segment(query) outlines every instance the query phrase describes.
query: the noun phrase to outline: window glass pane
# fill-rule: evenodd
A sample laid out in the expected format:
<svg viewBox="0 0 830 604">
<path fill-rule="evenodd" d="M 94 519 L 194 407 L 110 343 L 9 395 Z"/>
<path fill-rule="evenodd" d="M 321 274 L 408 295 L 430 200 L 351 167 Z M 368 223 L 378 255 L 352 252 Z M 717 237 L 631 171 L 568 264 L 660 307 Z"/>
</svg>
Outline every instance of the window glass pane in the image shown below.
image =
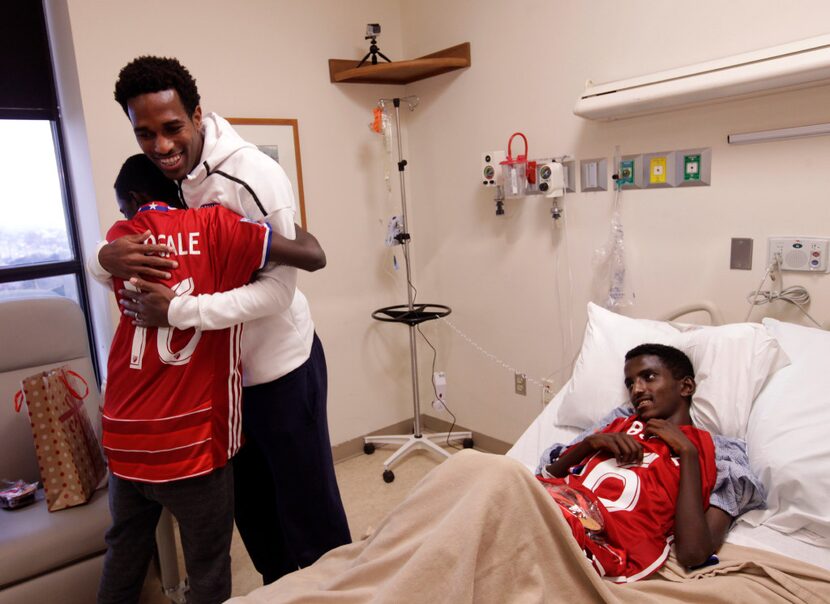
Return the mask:
<svg viewBox="0 0 830 604">
<path fill-rule="evenodd" d="M 35 297 L 50 293 L 66 297 L 80 304 L 77 279 L 74 274 L 4 283 L 0 283 L 0 298 Z"/>
<path fill-rule="evenodd" d="M 0 209 L 3 217 L 0 223 L 0 267 L 39 264 L 72 259 L 60 177 L 59 176 L 51 122 L 40 120 L 0 120 Z"/>
</svg>

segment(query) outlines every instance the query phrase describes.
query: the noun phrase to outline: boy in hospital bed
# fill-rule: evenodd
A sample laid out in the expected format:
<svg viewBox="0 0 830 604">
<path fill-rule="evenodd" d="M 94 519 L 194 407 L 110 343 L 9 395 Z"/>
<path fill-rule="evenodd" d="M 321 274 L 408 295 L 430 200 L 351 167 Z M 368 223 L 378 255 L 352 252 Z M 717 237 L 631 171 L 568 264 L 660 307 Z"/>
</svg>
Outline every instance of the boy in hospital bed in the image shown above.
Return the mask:
<svg viewBox="0 0 830 604">
<path fill-rule="evenodd" d="M 630 402 L 614 411 L 594 430 L 583 433 L 570 446 L 556 445 L 546 451 L 535 478 L 518 459 L 468 450 L 458 452 L 427 474 L 368 538 L 334 549 L 315 563 L 232 601 L 236 604 L 467 602 L 502 604 L 506 602 L 722 602 L 830 602 L 830 581 L 826 572 L 772 553 L 731 544 L 722 546 L 720 563 L 689 572 L 672 562 L 658 572 L 674 542 L 679 563 L 689 566 L 705 563 L 720 546 L 733 518 L 765 503 L 762 485 L 750 472 L 744 442 L 709 434 L 693 426 L 689 413 L 695 383 L 693 367 L 684 353 L 666 346 L 645 344 L 628 351 L 624 371 Z"/>
<path fill-rule="evenodd" d="M 558 443 L 545 451 L 536 475 L 559 505 L 575 537 L 598 572 L 607 579 L 617 582 L 635 581 L 651 574 L 664 563 L 674 540 L 678 561 L 689 568 L 705 564 L 721 546 L 734 518 L 749 510 L 764 506 L 763 486 L 750 472 L 744 441 L 713 435 L 693 426 L 690 415 L 691 398 L 695 390 L 694 369 L 686 354 L 672 347 L 656 344 L 642 344 L 626 353 L 624 371 L 630 403 L 614 410 L 599 423 L 578 436 L 568 448 Z"/>
</svg>

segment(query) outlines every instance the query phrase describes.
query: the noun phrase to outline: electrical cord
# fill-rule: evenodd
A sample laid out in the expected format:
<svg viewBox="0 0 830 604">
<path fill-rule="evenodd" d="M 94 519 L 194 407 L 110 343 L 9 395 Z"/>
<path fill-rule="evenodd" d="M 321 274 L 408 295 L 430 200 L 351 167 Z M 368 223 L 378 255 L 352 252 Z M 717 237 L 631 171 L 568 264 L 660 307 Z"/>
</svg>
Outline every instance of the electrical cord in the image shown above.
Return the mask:
<svg viewBox="0 0 830 604">
<path fill-rule="evenodd" d="M 748 322 L 751 314 L 757 304 L 754 301 L 759 295 L 764 284 L 772 271 L 777 264 L 777 257 L 767 268 L 763 277 L 755 290 L 747 296 L 747 300 L 750 305 L 746 316 L 743 322 Z M 760 304 L 766 303 L 765 301 Z"/>
<path fill-rule="evenodd" d="M 439 398 L 433 377 L 432 381 L 434 394 L 436 400 L 440 400 L 443 407 L 452 417 L 452 422 L 447 434 L 446 445 L 457 450 L 461 450 L 461 448 L 451 443 L 450 440 L 451 435 L 456 424 L 456 417 L 449 408 L 444 400 Z M 437 350 L 422 331 L 420 325 L 416 325 L 417 331 L 432 350 L 433 351 L 432 370 L 432 374 L 434 377 L 435 373 L 437 354 Z"/>
<path fill-rule="evenodd" d="M 819 328 L 822 328 L 821 324 L 816 321 L 806 310 L 803 306 L 810 301 L 810 295 L 804 287 L 800 286 L 791 286 L 779 292 L 763 291 L 757 290 L 748 296 L 747 299 L 751 306 L 750 313 L 752 307 L 767 304 L 777 300 L 781 300 L 792 304 L 798 308 L 803 314 Z"/>
<path fill-rule="evenodd" d="M 775 280 L 774 276 L 780 268 L 780 259 L 777 254 L 773 260 L 767 268 L 763 277 L 756 290 L 751 293 L 747 296 L 747 301 L 750 306 L 744 321 L 748 322 L 753 309 L 757 306 L 768 304 L 777 300 L 781 300 L 789 303 L 795 306 L 812 322 L 821 329 L 822 327 L 807 311 L 804 307 L 810 300 L 809 292 L 802 286 L 791 286 L 780 291 L 766 290 L 761 290 L 768 277 L 772 275 L 772 279 Z"/>
<path fill-rule="evenodd" d="M 441 317 L 439 320 L 447 325 L 466 342 L 484 356 L 501 367 L 512 373 L 520 373 L 518 369 L 512 366 L 488 351 L 476 342 L 445 317 Z M 578 349 L 571 360 L 553 370 L 546 378 L 538 379 L 525 374 L 526 381 L 539 387 L 540 391 L 544 386 L 542 380 L 551 378 L 573 367 L 580 352 Z M 543 408 L 545 403 L 542 403 Z"/>
</svg>

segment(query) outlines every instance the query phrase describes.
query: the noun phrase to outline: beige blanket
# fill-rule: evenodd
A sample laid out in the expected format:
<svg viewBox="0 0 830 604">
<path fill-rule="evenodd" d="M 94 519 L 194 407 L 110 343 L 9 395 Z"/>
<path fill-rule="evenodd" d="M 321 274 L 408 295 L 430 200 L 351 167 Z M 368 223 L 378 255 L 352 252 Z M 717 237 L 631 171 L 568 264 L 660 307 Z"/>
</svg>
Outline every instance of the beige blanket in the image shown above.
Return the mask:
<svg viewBox="0 0 830 604">
<path fill-rule="evenodd" d="M 688 575 L 671 559 L 663 569 L 645 581 L 617 586 L 601 579 L 588 562 L 550 496 L 524 466 L 509 458 L 466 450 L 458 453 L 429 473 L 368 539 L 331 551 L 312 566 L 288 575 L 275 583 L 230 601 L 238 604 L 273 603 L 343 604 L 364 603 L 508 603 L 589 602 L 628 603 L 704 602 L 709 603 L 830 602 L 830 572 L 774 554 L 727 544 L 720 550 L 721 564 Z"/>
</svg>

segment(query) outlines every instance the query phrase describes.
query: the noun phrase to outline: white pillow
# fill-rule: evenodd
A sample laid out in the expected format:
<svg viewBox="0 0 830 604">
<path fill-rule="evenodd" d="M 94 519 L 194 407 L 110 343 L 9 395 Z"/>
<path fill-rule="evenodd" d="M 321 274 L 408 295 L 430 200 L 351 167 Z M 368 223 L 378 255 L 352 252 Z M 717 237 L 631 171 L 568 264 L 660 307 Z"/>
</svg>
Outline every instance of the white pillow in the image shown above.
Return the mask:
<svg viewBox="0 0 830 604">
<path fill-rule="evenodd" d="M 789 364 L 789 359 L 775 338 L 771 337 L 760 323 L 737 323 L 720 326 L 683 326 L 683 334 L 677 346 L 689 356 L 695 370 L 698 387 L 692 399 L 691 416 L 695 425 L 716 434 L 745 439 L 748 421 L 755 400 L 772 374 Z"/>
<path fill-rule="evenodd" d="M 623 369 L 625 353 L 635 346 L 644 343 L 658 343 L 674 346 L 688 355 L 695 369 L 697 386 L 691 409 L 692 418 L 697 426 L 715 433 L 743 439 L 753 401 L 770 375 L 789 362 L 778 344 L 760 324 L 745 323 L 711 327 L 686 325 L 624 317 L 588 303 L 588 322 L 582 347 L 571 381 L 557 416 L 557 423 L 585 429 L 598 421 L 613 408 L 627 401 L 628 396 L 623 383 Z"/>
<path fill-rule="evenodd" d="M 817 546 L 830 547 L 830 507 L 827 503 L 830 492 L 830 436 L 830 373 L 826 364 L 830 355 L 830 333 L 820 330 L 764 318 L 763 322 L 769 333 L 776 337 L 793 363 L 774 375 L 758 397 L 750 417 L 747 433 L 747 448 L 753 471 L 763 480 L 768 492 L 767 509 L 749 512 L 740 518 L 754 527 L 761 524 Z"/>
<path fill-rule="evenodd" d="M 616 314 L 592 303 L 588 303 L 588 319 L 580 353 L 575 364 L 571 379 L 566 387 L 564 398 L 558 410 L 556 424 L 585 429 L 597 422 L 610 411 L 628 400 L 628 395 L 624 385 L 623 367 L 625 353 L 637 345 L 648 342 L 673 345 L 680 332 L 676 328 L 665 322 L 635 319 Z"/>
</svg>

